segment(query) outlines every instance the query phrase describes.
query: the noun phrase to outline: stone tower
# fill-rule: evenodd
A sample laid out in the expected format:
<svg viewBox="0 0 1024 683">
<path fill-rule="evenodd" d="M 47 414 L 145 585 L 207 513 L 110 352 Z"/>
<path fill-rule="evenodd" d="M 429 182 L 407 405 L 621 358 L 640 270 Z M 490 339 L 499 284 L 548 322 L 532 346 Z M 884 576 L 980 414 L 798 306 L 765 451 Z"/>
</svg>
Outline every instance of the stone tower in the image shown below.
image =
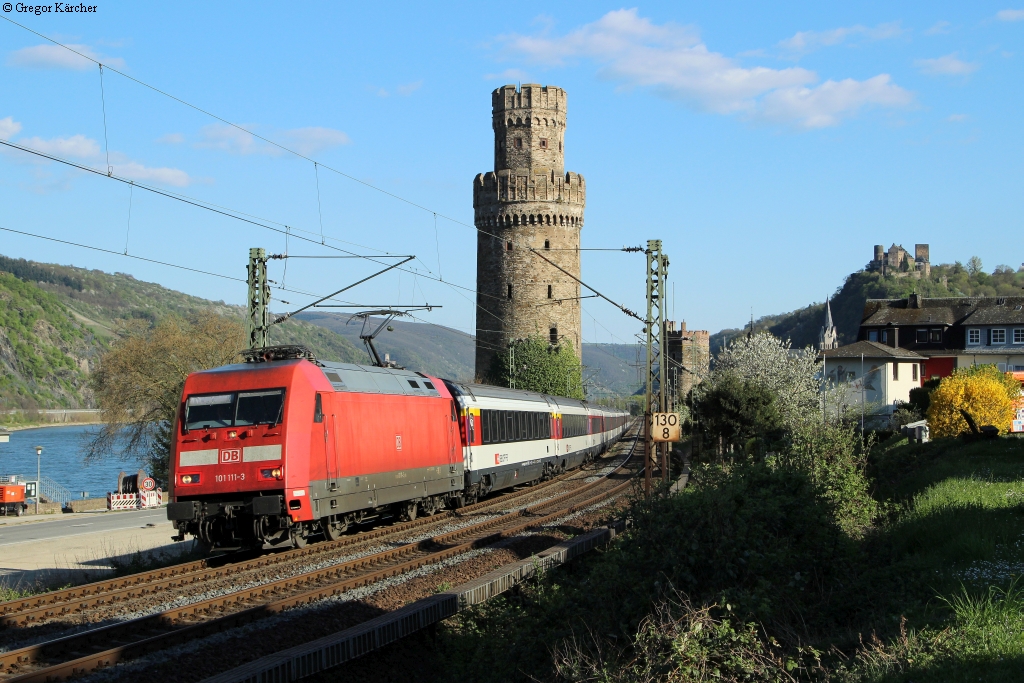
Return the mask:
<svg viewBox="0 0 1024 683">
<path fill-rule="evenodd" d="M 577 282 L 545 261 L 544 257 L 578 279 L 580 272 L 580 238 L 585 206 L 585 184 L 583 176 L 564 170 L 564 137 L 566 122 L 566 92 L 558 87 L 523 84 L 520 89 L 509 84 L 492 92 L 492 124 L 494 132 L 494 171 L 476 175 L 473 187 L 473 201 L 478 238 L 477 269 L 476 351 L 475 366 L 478 379 L 487 376 L 496 353 L 503 352 L 511 340 L 540 335 L 554 344 L 567 343 L 581 359 L 581 325 L 580 288 Z"/>
</svg>

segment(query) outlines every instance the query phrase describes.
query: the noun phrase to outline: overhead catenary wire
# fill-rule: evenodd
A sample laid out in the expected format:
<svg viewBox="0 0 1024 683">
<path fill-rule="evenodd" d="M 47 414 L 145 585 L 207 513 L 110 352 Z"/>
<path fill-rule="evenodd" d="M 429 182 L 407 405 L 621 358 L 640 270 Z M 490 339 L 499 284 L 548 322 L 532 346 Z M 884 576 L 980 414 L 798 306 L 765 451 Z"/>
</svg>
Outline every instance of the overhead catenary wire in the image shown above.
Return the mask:
<svg viewBox="0 0 1024 683">
<path fill-rule="evenodd" d="M 314 169 L 322 166 L 328 170 L 341 176 L 372 189 L 395 200 L 433 214 L 453 223 L 473 229 L 495 240 L 503 240 L 496 234 L 484 230 L 479 227 L 435 211 L 413 201 L 395 194 L 388 190 L 351 175 L 333 167 L 319 162 L 291 148 L 205 110 L 199 106 L 108 66 L 109 70 L 129 80 L 164 96 L 235 129 L 261 140 L 299 158 L 314 163 Z M 98 60 L 71 47 L 17 22 L 9 17 L 0 15 L 7 22 L 94 63 L 98 66 L 102 66 Z M 601 295 L 601 297 L 625 313 L 638 317 L 633 311 Z M 568 276 L 593 292 L 598 291 L 573 276 Z M 628 247 L 621 250 L 631 252 L 643 250 L 636 247 Z M 437 282 L 443 282 L 440 278 L 436 278 Z M 543 259 L 552 265 L 551 261 Z M 537 254 L 536 250 L 529 250 Z"/>
<path fill-rule="evenodd" d="M 108 69 L 129 80 L 216 120 L 224 124 L 295 156 L 314 163 L 315 170 L 321 166 L 330 171 L 375 191 L 419 209 L 441 217 L 455 224 L 470 228 L 495 240 L 503 240 L 500 236 L 490 233 L 475 226 L 438 212 L 420 204 L 318 161 L 308 156 L 232 122 L 211 112 L 107 65 Z M 102 73 L 102 65 L 98 60 L 8 17 L 0 15 L 2 19 L 51 43 L 98 65 Z M 613 305 L 628 315 L 642 320 L 636 313 L 600 293 L 592 287 L 542 256 L 546 262 Z M 641 251 L 637 248 L 622 248 L 622 251 Z M 108 176 L 113 176 L 108 157 Z M 171 193 L 159 192 L 165 196 L 174 197 Z M 440 277 L 428 279 L 445 282 Z M 536 255 L 541 256 L 535 249 L 529 250 Z M 203 206 L 196 202 L 188 202 L 198 206 Z M 321 244 L 327 246 L 322 238 Z M 237 216 L 232 216 L 242 220 L 246 220 Z M 265 225 L 260 226 L 271 229 Z M 414 275 L 420 275 L 414 271 Z"/>
<path fill-rule="evenodd" d="M 109 143 L 105 107 L 105 95 L 103 73 L 103 66 L 101 63 L 97 62 L 99 69 L 99 78 L 101 90 L 101 106 L 103 123 L 106 159 L 108 176 L 112 174 L 112 167 L 110 163 L 109 148 Z"/>
</svg>

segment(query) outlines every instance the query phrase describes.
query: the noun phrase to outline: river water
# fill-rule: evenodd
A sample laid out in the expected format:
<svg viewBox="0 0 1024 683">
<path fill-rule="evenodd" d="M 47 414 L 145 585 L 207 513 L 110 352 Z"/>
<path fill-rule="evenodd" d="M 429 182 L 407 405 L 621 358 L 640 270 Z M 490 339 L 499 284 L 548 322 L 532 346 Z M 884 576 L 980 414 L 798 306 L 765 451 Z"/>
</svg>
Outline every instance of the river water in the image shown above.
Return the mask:
<svg viewBox="0 0 1024 683">
<path fill-rule="evenodd" d="M 90 497 L 101 497 L 116 489 L 118 472 L 135 473 L 139 468 L 139 463 L 125 461 L 112 457 L 89 463 L 83 461 L 84 447 L 91 434 L 100 428 L 95 425 L 74 425 L 26 429 L 11 432 L 9 443 L 0 443 L 0 475 L 23 475 L 30 480 L 35 479 L 37 464 L 35 446 L 43 446 L 41 465 L 41 474 L 71 490 L 73 498 L 80 498 L 83 491 L 88 493 Z"/>
</svg>

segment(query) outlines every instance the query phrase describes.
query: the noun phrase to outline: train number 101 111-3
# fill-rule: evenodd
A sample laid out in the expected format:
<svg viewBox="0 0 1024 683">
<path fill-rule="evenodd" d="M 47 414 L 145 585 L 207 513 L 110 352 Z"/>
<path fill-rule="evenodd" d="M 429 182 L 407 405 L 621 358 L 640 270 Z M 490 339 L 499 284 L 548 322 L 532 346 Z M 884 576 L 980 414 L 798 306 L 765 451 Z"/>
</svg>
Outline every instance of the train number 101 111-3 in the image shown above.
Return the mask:
<svg viewBox="0 0 1024 683">
<path fill-rule="evenodd" d="M 676 442 L 681 440 L 681 430 L 678 413 L 652 413 L 650 434 L 653 441 L 658 442 Z"/>
</svg>

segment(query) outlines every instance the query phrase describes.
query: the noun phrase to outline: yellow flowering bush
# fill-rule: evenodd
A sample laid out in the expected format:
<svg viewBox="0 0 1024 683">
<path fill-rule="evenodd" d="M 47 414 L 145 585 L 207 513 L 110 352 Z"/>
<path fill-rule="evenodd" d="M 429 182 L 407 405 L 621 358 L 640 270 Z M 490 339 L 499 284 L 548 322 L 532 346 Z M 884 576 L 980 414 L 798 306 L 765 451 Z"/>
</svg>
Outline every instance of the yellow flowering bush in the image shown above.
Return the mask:
<svg viewBox="0 0 1024 683">
<path fill-rule="evenodd" d="M 927 416 L 932 435 L 936 437 L 952 437 L 971 431 L 960 410 L 965 410 L 979 427 L 983 425 L 995 425 L 1002 432 L 1008 432 L 1014 415 L 1014 403 L 1020 397 L 1021 383 L 998 369 L 995 365 L 987 364 L 957 370 L 951 375 L 943 379 L 932 393 Z"/>
</svg>

